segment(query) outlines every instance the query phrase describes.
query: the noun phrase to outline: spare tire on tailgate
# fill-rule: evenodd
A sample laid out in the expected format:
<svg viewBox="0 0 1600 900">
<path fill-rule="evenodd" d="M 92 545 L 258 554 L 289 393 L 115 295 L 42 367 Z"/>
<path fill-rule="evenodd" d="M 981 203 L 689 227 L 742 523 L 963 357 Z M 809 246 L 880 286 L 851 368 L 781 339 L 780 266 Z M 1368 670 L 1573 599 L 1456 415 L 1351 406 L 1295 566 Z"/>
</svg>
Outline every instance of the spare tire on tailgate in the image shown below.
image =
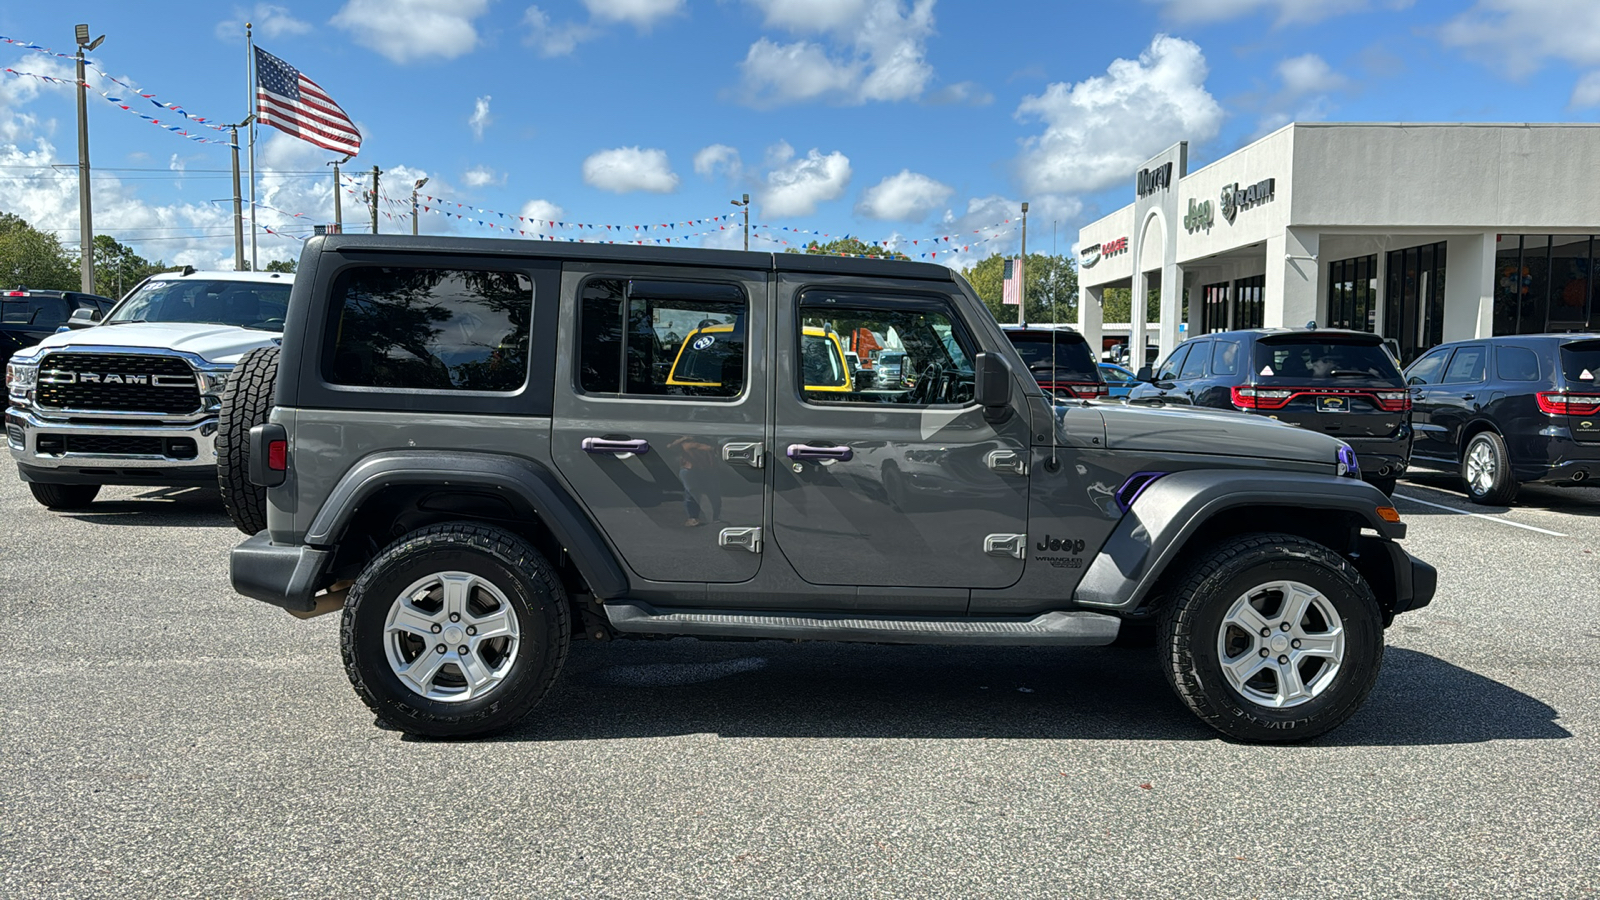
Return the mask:
<svg viewBox="0 0 1600 900">
<path fill-rule="evenodd" d="M 249 433 L 252 427 L 266 422 L 272 408 L 279 358 L 279 347 L 270 346 L 254 349 L 244 355 L 234 370 L 222 397 L 215 444 L 218 469 L 218 482 L 225 508 L 234 524 L 244 533 L 253 535 L 266 528 L 266 489 L 249 483 L 248 475 Z"/>
</svg>

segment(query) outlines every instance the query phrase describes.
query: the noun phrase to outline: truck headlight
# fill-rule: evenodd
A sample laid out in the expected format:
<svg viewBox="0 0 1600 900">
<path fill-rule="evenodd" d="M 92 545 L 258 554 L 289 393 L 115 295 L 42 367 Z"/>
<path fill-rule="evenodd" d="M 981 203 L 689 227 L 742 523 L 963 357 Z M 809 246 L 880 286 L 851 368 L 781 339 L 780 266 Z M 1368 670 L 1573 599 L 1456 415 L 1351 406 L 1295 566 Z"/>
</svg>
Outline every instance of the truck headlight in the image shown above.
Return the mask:
<svg viewBox="0 0 1600 900">
<path fill-rule="evenodd" d="M 220 371 L 209 371 L 198 373 L 201 381 L 202 393 L 220 397 L 226 387 L 231 376 L 231 370 L 224 370 Z"/>
<path fill-rule="evenodd" d="M 37 380 L 38 364 L 8 362 L 6 369 L 6 384 L 8 391 L 14 394 L 20 394 L 34 388 Z"/>
</svg>

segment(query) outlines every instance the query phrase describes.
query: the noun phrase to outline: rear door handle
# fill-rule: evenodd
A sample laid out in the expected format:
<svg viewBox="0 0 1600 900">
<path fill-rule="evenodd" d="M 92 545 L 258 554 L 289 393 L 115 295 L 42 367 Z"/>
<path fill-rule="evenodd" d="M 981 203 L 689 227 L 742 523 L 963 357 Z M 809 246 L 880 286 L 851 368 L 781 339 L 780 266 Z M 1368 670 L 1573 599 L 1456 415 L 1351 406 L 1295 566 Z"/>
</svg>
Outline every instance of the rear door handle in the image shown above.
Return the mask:
<svg viewBox="0 0 1600 900">
<path fill-rule="evenodd" d="M 641 454 L 649 452 L 650 448 L 648 441 L 641 439 L 632 440 L 626 439 L 610 439 L 599 437 L 587 437 L 582 440 L 581 447 L 586 453 L 597 454 L 610 453 L 624 459 L 636 454 Z"/>
<path fill-rule="evenodd" d="M 848 446 L 819 446 L 795 443 L 787 447 L 786 454 L 791 460 L 848 461 L 853 458 L 853 450 Z"/>
<path fill-rule="evenodd" d="M 1475 394 L 1468 393 L 1461 395 L 1461 400 L 1471 400 L 1475 399 Z"/>
</svg>

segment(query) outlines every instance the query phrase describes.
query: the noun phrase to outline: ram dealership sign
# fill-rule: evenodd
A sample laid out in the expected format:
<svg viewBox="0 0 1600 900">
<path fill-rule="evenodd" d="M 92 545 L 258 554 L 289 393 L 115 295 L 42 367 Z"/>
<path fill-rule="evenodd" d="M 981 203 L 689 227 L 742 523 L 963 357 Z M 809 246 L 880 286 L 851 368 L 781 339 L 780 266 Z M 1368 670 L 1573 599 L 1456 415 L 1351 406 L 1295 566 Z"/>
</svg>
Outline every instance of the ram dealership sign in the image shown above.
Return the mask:
<svg viewBox="0 0 1600 900">
<path fill-rule="evenodd" d="M 1222 187 L 1220 200 L 1222 214 L 1231 226 L 1239 210 L 1251 208 L 1270 201 L 1274 198 L 1275 188 L 1275 179 L 1269 178 L 1242 189 L 1236 182 Z"/>
</svg>

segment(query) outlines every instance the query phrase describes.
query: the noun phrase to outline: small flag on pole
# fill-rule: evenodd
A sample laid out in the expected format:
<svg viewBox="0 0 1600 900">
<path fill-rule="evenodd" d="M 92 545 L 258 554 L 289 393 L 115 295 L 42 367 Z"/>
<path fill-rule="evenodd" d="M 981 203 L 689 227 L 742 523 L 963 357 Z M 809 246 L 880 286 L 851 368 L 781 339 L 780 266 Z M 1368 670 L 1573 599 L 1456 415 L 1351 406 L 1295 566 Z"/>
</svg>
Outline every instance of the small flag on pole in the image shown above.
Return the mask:
<svg viewBox="0 0 1600 900">
<path fill-rule="evenodd" d="M 1022 258 L 1004 260 L 1003 305 L 1021 305 L 1023 270 L 1023 262 Z"/>
<path fill-rule="evenodd" d="M 255 51 L 257 79 L 256 102 L 258 121 L 325 149 L 353 156 L 359 152 L 362 137 L 351 120 L 338 104 L 314 82 L 288 63 L 257 47 Z"/>
</svg>

